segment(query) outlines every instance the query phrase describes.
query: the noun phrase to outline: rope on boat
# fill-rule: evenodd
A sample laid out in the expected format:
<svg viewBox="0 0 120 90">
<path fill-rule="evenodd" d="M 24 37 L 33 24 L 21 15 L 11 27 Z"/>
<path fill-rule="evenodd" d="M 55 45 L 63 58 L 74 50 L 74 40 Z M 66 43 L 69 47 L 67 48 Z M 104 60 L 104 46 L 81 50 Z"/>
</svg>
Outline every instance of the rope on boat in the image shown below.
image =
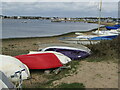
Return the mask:
<svg viewBox="0 0 120 90">
<path fill-rule="evenodd" d="M 26 70 L 24 69 L 21 70 L 16 72 L 15 73 L 15 74 L 11 76 L 11 78 L 18 77 L 17 73 L 18 75 L 19 73 L 19 79 L 18 86 L 16 86 L 18 89 L 22 89 L 22 82 L 23 84 L 22 76 L 22 72 Z"/>
</svg>

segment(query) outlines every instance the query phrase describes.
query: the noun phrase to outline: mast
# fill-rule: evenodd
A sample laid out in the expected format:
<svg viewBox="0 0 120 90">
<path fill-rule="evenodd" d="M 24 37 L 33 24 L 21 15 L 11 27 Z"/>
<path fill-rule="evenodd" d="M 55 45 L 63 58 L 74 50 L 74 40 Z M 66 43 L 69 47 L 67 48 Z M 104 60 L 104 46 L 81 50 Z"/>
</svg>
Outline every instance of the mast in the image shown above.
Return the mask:
<svg viewBox="0 0 120 90">
<path fill-rule="evenodd" d="M 99 9 L 99 15 L 98 28 L 98 34 L 100 30 L 101 18 L 101 12 L 102 4 L 102 0 L 100 0 Z"/>
</svg>

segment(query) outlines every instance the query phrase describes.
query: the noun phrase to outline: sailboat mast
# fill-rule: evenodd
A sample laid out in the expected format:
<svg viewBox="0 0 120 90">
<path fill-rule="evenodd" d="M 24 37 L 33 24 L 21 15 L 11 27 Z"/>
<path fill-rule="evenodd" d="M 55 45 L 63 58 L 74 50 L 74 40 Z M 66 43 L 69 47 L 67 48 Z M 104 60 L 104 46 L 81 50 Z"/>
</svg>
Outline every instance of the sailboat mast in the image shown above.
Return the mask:
<svg viewBox="0 0 120 90">
<path fill-rule="evenodd" d="M 99 15 L 98 28 L 98 34 L 100 30 L 101 18 L 101 12 L 102 4 L 102 0 L 100 0 L 99 9 Z"/>
</svg>

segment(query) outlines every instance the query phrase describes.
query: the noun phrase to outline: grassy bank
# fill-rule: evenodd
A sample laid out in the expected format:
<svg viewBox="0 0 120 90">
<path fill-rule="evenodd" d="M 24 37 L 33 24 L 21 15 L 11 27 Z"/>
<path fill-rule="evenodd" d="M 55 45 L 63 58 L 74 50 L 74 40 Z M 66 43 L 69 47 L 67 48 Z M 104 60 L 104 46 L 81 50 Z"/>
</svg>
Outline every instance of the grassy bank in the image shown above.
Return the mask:
<svg viewBox="0 0 120 90">
<path fill-rule="evenodd" d="M 120 46 L 119 48 L 120 44 L 120 36 L 118 36 L 118 37 L 112 40 L 102 41 L 98 44 L 93 45 L 89 45 L 87 46 L 91 49 L 92 53 L 91 57 L 90 57 L 86 60 L 91 61 L 106 61 L 110 60 L 114 62 L 118 62 L 119 58 L 120 59 L 119 55 L 120 51 Z"/>
<path fill-rule="evenodd" d="M 71 62 L 67 65 L 70 65 L 72 67 L 67 69 L 62 69 L 62 71 L 57 74 L 54 73 L 54 70 L 56 69 L 48 69 L 52 72 L 48 74 L 44 73 L 44 70 L 30 70 L 31 72 L 31 79 L 29 80 L 24 81 L 23 83 L 23 87 L 26 88 L 55 88 L 60 87 L 54 83 L 53 84 L 54 81 L 62 79 L 64 77 L 72 76 L 72 75 L 76 74 L 76 70 L 78 65 L 79 65 L 78 61 L 75 61 Z M 29 87 L 27 86 L 29 83 L 30 86 Z"/>
</svg>

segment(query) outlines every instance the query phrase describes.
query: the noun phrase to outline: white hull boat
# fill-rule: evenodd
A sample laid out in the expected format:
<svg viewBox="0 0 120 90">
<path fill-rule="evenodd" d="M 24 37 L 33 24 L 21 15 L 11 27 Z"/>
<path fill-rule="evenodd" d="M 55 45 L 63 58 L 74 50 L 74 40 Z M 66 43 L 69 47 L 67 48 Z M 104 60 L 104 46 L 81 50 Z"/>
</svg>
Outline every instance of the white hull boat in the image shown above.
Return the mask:
<svg viewBox="0 0 120 90">
<path fill-rule="evenodd" d="M 81 44 L 85 45 L 94 44 L 100 43 L 101 40 L 112 40 L 112 39 L 117 37 L 119 34 L 112 33 L 108 32 L 104 33 L 101 31 L 100 31 L 99 35 L 80 35 L 74 38 L 70 38 L 62 40 L 62 42 L 67 43 Z M 96 33 L 98 33 L 97 30 Z"/>
<path fill-rule="evenodd" d="M 74 44 L 78 44 L 87 45 L 100 43 L 100 40 L 88 40 L 88 35 L 87 37 L 85 36 L 78 36 L 74 38 L 70 38 L 62 40 L 61 41 L 61 42 L 66 43 Z M 92 37 L 94 37 L 93 35 Z M 85 37 L 85 38 L 84 39 L 84 37 Z"/>
<path fill-rule="evenodd" d="M 120 32 L 117 30 L 100 30 L 102 31 L 95 30 L 97 31 L 93 31 L 92 33 L 98 35 L 116 35 L 120 34 Z"/>
<path fill-rule="evenodd" d="M 70 40 L 63 40 L 62 42 L 64 43 L 77 44 L 87 45 L 100 43 L 100 41 L 98 40 L 94 41 L 96 40 L 93 41 L 89 40 L 72 40 L 68 39 Z"/>
<path fill-rule="evenodd" d="M 16 88 L 14 84 L 8 79 L 4 73 L 0 71 L 0 90 L 7 88 L 6 89 L 6 90 L 11 89 L 15 89 Z"/>
<path fill-rule="evenodd" d="M 1 71 L 8 77 L 10 81 L 14 82 L 18 82 L 19 81 L 20 73 L 17 72 L 21 72 L 22 80 L 27 79 L 30 77 L 30 73 L 28 67 L 17 59 L 13 57 L 5 55 L 0 55 L 0 71 Z"/>
</svg>

